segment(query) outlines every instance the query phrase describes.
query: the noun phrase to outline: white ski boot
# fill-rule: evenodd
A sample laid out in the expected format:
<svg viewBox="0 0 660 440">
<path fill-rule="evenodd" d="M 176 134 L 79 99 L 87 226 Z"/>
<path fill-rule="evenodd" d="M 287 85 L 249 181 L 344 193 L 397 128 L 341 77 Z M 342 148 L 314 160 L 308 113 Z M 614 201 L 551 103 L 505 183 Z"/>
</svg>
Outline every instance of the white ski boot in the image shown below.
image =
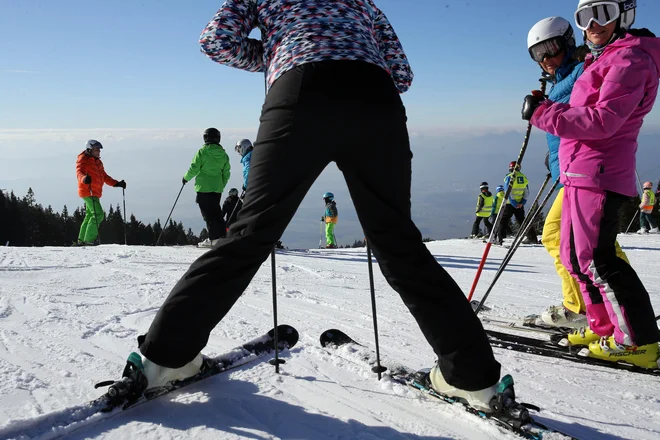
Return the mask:
<svg viewBox="0 0 660 440">
<path fill-rule="evenodd" d="M 203 364 L 203 358 L 200 352 L 192 361 L 179 368 L 169 368 L 161 366 L 151 361 L 147 358 L 143 356 L 142 357 L 143 372 L 148 382 L 148 389 L 157 387 L 164 386 L 173 381 L 182 380 L 195 375 L 200 372 Z"/>
<path fill-rule="evenodd" d="M 548 326 L 578 328 L 588 326 L 586 315 L 575 313 L 567 309 L 562 305 L 558 306 L 552 306 L 542 313 L 541 318 L 541 323 Z"/>
<path fill-rule="evenodd" d="M 429 374 L 429 379 L 434 390 L 447 396 L 464 399 L 472 407 L 480 411 L 487 412 L 492 412 L 490 404 L 492 398 L 497 395 L 497 384 L 481 390 L 473 391 L 467 391 L 456 388 L 446 382 L 437 364 L 431 370 Z"/>
</svg>

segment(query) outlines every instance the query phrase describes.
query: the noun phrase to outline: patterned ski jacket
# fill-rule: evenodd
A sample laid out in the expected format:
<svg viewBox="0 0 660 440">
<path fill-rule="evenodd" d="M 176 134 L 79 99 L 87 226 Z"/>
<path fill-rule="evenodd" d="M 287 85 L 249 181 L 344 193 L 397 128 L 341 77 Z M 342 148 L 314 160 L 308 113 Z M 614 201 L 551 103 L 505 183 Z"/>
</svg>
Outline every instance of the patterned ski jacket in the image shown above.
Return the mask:
<svg viewBox="0 0 660 440">
<path fill-rule="evenodd" d="M 104 183 L 111 186 L 115 186 L 118 182 L 105 172 L 103 162 L 85 151 L 78 155 L 76 163 L 76 172 L 78 183 L 78 193 L 79 197 L 90 197 L 90 186 L 92 192 L 91 196 L 101 198 Z M 91 184 L 84 184 L 83 179 L 88 174 L 92 179 Z"/>
<path fill-rule="evenodd" d="M 561 137 L 560 159 L 561 182 L 568 186 L 606 190 L 632 197 L 637 194 L 635 170 L 636 166 L 637 139 L 645 116 L 651 111 L 657 96 L 660 72 L 660 39 L 627 35 L 609 44 L 595 62 L 590 54 L 585 61 L 584 72 L 575 83 L 569 104 L 554 103 L 550 100 L 543 101 L 535 111 L 530 123 L 538 128 Z"/>
<path fill-rule="evenodd" d="M 200 36 L 201 51 L 215 62 L 254 72 L 267 72 L 268 88 L 284 73 L 301 64 L 330 60 L 360 60 L 380 66 L 390 74 L 400 93 L 407 91 L 411 85 L 413 74 L 398 37 L 386 17 L 370 0 L 227 0 L 208 24 Z M 263 41 L 249 38 L 250 32 L 256 28 L 260 28 Z"/>
</svg>

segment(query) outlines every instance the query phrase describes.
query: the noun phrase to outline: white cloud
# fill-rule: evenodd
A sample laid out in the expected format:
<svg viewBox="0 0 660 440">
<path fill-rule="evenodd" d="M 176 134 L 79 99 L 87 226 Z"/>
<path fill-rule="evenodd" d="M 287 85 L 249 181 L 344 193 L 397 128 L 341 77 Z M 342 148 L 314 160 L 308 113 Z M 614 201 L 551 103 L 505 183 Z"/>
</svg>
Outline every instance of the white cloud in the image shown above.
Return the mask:
<svg viewBox="0 0 660 440">
<path fill-rule="evenodd" d="M 96 139 L 116 142 L 135 141 L 163 141 L 172 140 L 199 139 L 204 131 L 205 128 L 138 128 L 134 129 L 122 128 L 96 128 L 74 129 L 6 129 L 0 128 L 0 143 L 11 141 L 41 141 L 64 142 L 83 142 L 89 139 Z M 222 134 L 223 141 L 240 139 L 256 133 L 257 127 L 239 128 L 226 128 L 218 127 Z"/>
<path fill-rule="evenodd" d="M 39 72 L 26 70 L 18 69 L 2 69 L 4 70 L 0 70 L 1 72 L 10 73 L 37 73 Z"/>
<path fill-rule="evenodd" d="M 198 140 L 206 127 L 197 128 L 88 128 L 54 129 L 41 128 L 35 129 L 14 129 L 0 128 L 0 144 L 12 141 L 82 142 L 91 139 L 97 139 L 101 141 L 123 142 L 134 141 L 175 141 L 191 139 Z M 472 126 L 465 125 L 457 126 L 409 126 L 410 138 L 435 138 L 439 137 L 466 138 L 489 134 L 497 134 L 514 131 L 524 131 L 525 127 L 506 127 Z M 222 134 L 222 142 L 229 143 L 247 137 L 253 139 L 257 134 L 257 126 L 251 127 L 229 128 L 218 127 Z"/>
</svg>

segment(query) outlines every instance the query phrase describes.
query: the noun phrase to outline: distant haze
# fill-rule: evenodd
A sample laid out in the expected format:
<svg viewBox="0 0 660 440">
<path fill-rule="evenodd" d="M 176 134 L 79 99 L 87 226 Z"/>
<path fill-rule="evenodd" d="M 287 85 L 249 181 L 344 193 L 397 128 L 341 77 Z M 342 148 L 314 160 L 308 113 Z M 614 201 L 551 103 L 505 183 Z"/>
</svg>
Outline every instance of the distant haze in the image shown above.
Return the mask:
<svg viewBox="0 0 660 440">
<path fill-rule="evenodd" d="M 104 142 L 103 159 L 107 172 L 115 178 L 127 180 L 126 205 L 129 214 L 133 213 L 143 222 L 150 223 L 159 218 L 164 223 L 181 186 L 181 177 L 187 169 L 192 157 L 201 144 L 198 140 L 200 130 L 163 130 L 163 135 L 155 135 L 156 129 L 144 133 L 134 130 L 119 135 L 115 129 L 105 130 L 85 130 L 61 135 L 56 132 L 29 133 L 22 139 L 16 134 L 0 133 L 0 188 L 12 190 L 21 198 L 31 186 L 38 202 L 59 212 L 66 203 L 70 212 L 82 203 L 76 194 L 75 159 L 84 147 L 84 139 L 94 137 Z M 509 162 L 516 159 L 524 137 L 522 130 L 460 137 L 455 135 L 420 136 L 411 130 L 413 154 L 412 211 L 413 218 L 424 236 L 436 239 L 462 237 L 469 234 L 480 182 L 487 180 L 493 189 L 502 182 Z M 324 208 L 321 196 L 326 190 L 335 194 L 340 216 L 336 231 L 339 244 L 349 244 L 364 237 L 342 176 L 334 164 L 330 164 L 310 190 L 283 237 L 284 246 L 310 249 L 318 246 L 320 235 L 319 220 Z M 523 165 L 523 171 L 530 179 L 531 198 L 536 194 L 546 174 L 544 160 L 547 149 L 544 133 L 534 129 Z M 638 168 L 641 179 L 656 182 L 660 176 L 660 134 L 649 129 L 639 139 Z M 193 185 L 186 185 L 172 217 L 198 234 L 204 225 L 194 200 Z M 241 164 L 232 147 L 239 138 L 248 137 L 254 139 L 254 128 L 223 131 L 223 144 L 231 159 L 232 173 L 228 188 L 241 186 Z M 121 190 L 105 186 L 102 202 L 105 209 L 121 203 Z"/>
</svg>

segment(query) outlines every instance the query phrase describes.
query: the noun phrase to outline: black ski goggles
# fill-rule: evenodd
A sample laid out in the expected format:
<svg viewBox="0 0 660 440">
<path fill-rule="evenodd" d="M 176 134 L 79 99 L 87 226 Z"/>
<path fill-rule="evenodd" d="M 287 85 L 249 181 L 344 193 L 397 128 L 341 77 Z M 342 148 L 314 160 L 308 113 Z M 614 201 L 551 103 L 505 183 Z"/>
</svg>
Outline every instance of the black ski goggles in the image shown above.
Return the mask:
<svg viewBox="0 0 660 440">
<path fill-rule="evenodd" d="M 560 36 L 538 43 L 529 48 L 529 53 L 531 57 L 535 62 L 540 63 L 546 58 L 551 58 L 560 54 L 566 50 L 566 37 Z"/>
<path fill-rule="evenodd" d="M 575 18 L 576 26 L 583 31 L 585 31 L 590 28 L 592 23 L 595 22 L 601 26 L 605 26 L 618 20 L 621 14 L 636 8 L 636 0 L 629 0 L 622 3 L 611 1 L 596 1 L 581 8 L 575 12 Z"/>
</svg>

